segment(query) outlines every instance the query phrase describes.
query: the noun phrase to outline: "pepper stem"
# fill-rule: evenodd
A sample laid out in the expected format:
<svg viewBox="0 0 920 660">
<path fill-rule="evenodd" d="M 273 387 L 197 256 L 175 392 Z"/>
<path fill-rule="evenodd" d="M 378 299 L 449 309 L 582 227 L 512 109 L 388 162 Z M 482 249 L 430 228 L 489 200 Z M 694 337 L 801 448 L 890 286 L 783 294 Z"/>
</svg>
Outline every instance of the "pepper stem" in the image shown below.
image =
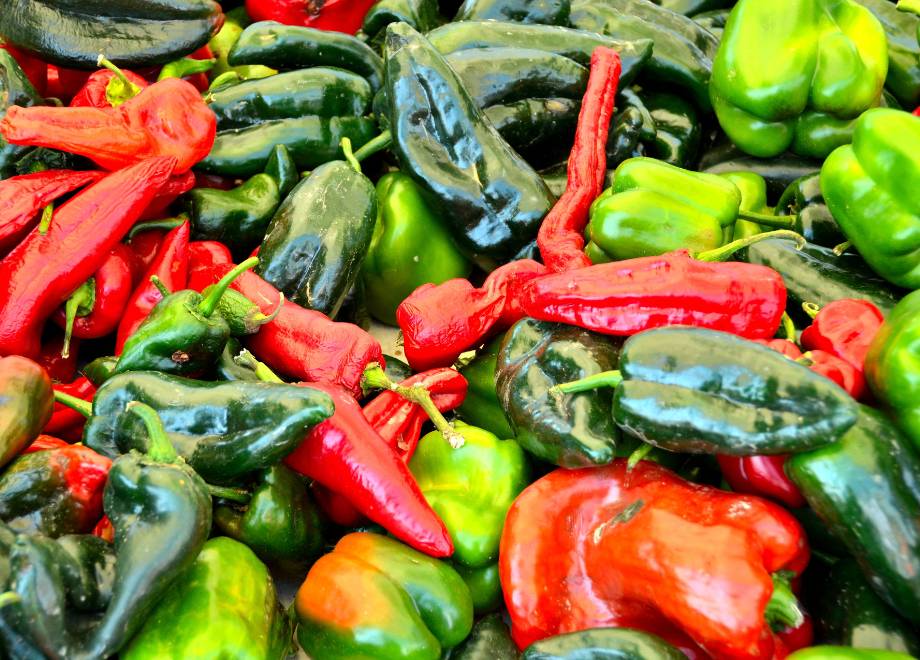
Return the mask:
<svg viewBox="0 0 920 660">
<path fill-rule="evenodd" d="M 61 355 L 64 359 L 69 358 L 70 354 L 70 345 L 74 323 L 77 316 L 85 317 L 92 312 L 95 304 L 95 280 L 91 277 L 80 286 L 67 300 L 65 304 L 65 334 L 63 347 Z"/>
<path fill-rule="evenodd" d="M 0 609 L 16 603 L 21 603 L 21 597 L 15 592 L 11 591 L 7 591 L 0 594 Z"/>
<path fill-rule="evenodd" d="M 208 87 L 209 92 L 227 84 L 240 84 L 243 80 L 237 71 L 228 71 L 222 74 L 221 74 L 214 79 Z M 208 99 L 206 97 L 204 102 L 209 103 Z"/>
<path fill-rule="evenodd" d="M 131 82 L 120 69 L 100 54 L 97 60 L 97 66 L 101 66 L 107 68 L 115 74 L 115 78 L 111 79 L 106 87 L 106 99 L 113 107 L 117 107 L 139 94 L 141 90 L 138 86 Z"/>
<path fill-rule="evenodd" d="M 204 73 L 211 70 L 217 62 L 216 58 L 197 60 L 189 57 L 185 57 L 168 63 L 163 66 L 158 76 L 157 83 L 168 78 L 180 78 L 200 73 Z"/>
<path fill-rule="evenodd" d="M 391 132 L 386 130 L 354 152 L 355 159 L 360 162 L 372 155 L 392 146 L 393 141 Z"/>
<path fill-rule="evenodd" d="M 816 317 L 820 310 L 820 308 L 817 304 L 806 302 L 802 303 L 803 310 L 812 320 Z"/>
<path fill-rule="evenodd" d="M 151 284 L 152 282 L 159 292 L 164 298 L 172 294 L 166 285 L 162 282 L 158 276 L 152 275 L 150 278 Z"/>
<path fill-rule="evenodd" d="M 783 229 L 790 230 L 794 227 L 797 216 L 776 216 L 757 213 L 749 211 L 739 210 L 736 218 L 747 220 L 765 226 L 773 227 L 779 229 Z"/>
<path fill-rule="evenodd" d="M 784 334 L 784 338 L 790 341 L 795 342 L 796 329 L 793 321 L 789 315 L 784 311 L 781 317 L 780 327 L 782 328 Z"/>
<path fill-rule="evenodd" d="M 55 390 L 54 395 L 55 401 L 83 415 L 84 417 L 89 418 L 92 416 L 92 404 L 88 402 L 71 395 Z"/>
<path fill-rule="evenodd" d="M 630 454 L 627 463 L 627 472 L 631 472 L 634 467 L 641 461 L 643 460 L 653 447 L 651 444 L 645 443 Z"/>
<path fill-rule="evenodd" d="M 213 313 L 217 306 L 224 292 L 237 277 L 245 271 L 253 267 L 259 263 L 258 257 L 251 257 L 237 266 L 229 272 L 215 285 L 213 290 L 209 294 L 198 306 L 200 312 L 205 318 L 209 318 Z"/>
<path fill-rule="evenodd" d="M 790 581 L 795 575 L 792 571 L 780 570 L 772 575 L 773 585 L 773 592 L 765 608 L 764 618 L 773 631 L 781 630 L 787 626 L 794 629 L 802 625 L 804 621 L 804 615 L 798 602 L 791 589 Z"/>
<path fill-rule="evenodd" d="M 575 381 L 555 385 L 549 391 L 565 394 L 587 391 L 601 387 L 617 387 L 623 379 L 621 372 L 618 370 L 613 370 L 604 372 Z"/>
<path fill-rule="evenodd" d="M 253 371 L 260 381 L 267 382 L 284 383 L 284 381 L 279 377 L 268 367 L 263 363 L 257 360 L 248 350 L 244 349 L 239 355 L 234 358 L 234 362 L 242 367 Z"/>
<path fill-rule="evenodd" d="M 912 13 L 920 16 L 920 0 L 898 0 L 896 8 L 900 11 Z"/>
<path fill-rule="evenodd" d="M 853 245 L 851 241 L 846 241 L 839 244 L 833 248 L 833 251 L 836 256 L 841 256 Z"/>
<path fill-rule="evenodd" d="M 728 260 L 733 254 L 739 250 L 764 240 L 774 239 L 791 239 L 796 241 L 797 245 L 797 250 L 801 250 L 806 243 L 805 239 L 800 235 L 794 232 L 787 230 L 776 231 L 757 234 L 753 236 L 737 240 L 719 248 L 700 253 L 691 253 L 692 257 L 698 260 L 709 262 L 723 262 Z"/>
<path fill-rule="evenodd" d="M 371 362 L 365 367 L 361 380 L 361 387 L 364 392 L 375 389 L 383 389 L 395 392 L 407 400 L 420 406 L 425 412 L 452 448 L 457 449 L 465 445 L 465 438 L 450 425 L 435 405 L 427 388 L 422 383 L 417 383 L 409 387 L 398 385 L 390 380 L 377 362 Z"/>
<path fill-rule="evenodd" d="M 169 440 L 158 414 L 151 406 L 138 401 L 132 401 L 127 404 L 126 409 L 129 413 L 134 413 L 142 419 L 147 429 L 150 441 L 150 445 L 146 455 L 153 461 L 164 463 L 177 463 L 179 458 L 177 452 Z"/>
<path fill-rule="evenodd" d="M 188 218 L 187 214 L 182 214 L 174 218 L 168 218 L 137 223 L 131 227 L 125 238 L 129 240 L 144 231 L 160 229 L 167 230 L 172 230 L 182 225 Z"/>
<path fill-rule="evenodd" d="M 207 484 L 210 495 L 214 497 L 226 499 L 245 504 L 250 502 L 252 495 L 249 491 L 242 489 L 227 487 L 221 487 Z"/>
<path fill-rule="evenodd" d="M 340 142 L 344 155 L 345 159 L 358 173 L 362 173 L 360 162 L 356 159 L 352 150 L 351 140 L 347 137 L 343 137 Z"/>
<path fill-rule="evenodd" d="M 48 234 L 53 217 L 54 205 L 53 201 L 44 207 L 38 229 L 40 235 L 44 236 Z"/>
</svg>

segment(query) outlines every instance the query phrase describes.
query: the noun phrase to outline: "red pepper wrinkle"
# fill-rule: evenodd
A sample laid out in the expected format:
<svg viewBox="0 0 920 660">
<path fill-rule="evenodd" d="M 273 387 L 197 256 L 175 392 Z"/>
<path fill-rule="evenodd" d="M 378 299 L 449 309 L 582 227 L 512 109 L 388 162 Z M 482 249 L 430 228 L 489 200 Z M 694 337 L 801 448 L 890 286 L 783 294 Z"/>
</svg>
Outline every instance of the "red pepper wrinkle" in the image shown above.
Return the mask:
<svg viewBox="0 0 920 660">
<path fill-rule="evenodd" d="M 444 524 L 427 503 L 415 479 L 404 462 L 379 436 L 364 416 L 356 401 L 339 386 L 322 383 L 302 384 L 323 391 L 332 396 L 335 407 L 334 415 L 314 428 L 298 449 L 284 460 L 290 468 L 323 484 L 346 497 L 364 516 L 381 525 L 399 539 L 420 551 L 435 557 L 446 557 L 453 553 L 453 544 Z"/>
<path fill-rule="evenodd" d="M 809 351 L 820 350 L 852 363 L 861 373 L 864 369 L 864 364 L 867 351 L 884 320 L 880 311 L 869 301 L 842 299 L 832 302 L 820 310 L 810 326 L 803 330 L 801 337 L 802 346 Z"/>
<path fill-rule="evenodd" d="M 567 164 L 567 188 L 541 224 L 537 240 L 543 261 L 551 271 L 558 272 L 591 266 L 592 262 L 584 253 L 584 230 L 589 218 L 589 206 L 602 193 L 606 170 L 606 144 L 616 91 L 621 71 L 621 61 L 615 50 L 600 46 L 593 52 L 587 91 L 584 95 L 573 147 Z"/>
</svg>

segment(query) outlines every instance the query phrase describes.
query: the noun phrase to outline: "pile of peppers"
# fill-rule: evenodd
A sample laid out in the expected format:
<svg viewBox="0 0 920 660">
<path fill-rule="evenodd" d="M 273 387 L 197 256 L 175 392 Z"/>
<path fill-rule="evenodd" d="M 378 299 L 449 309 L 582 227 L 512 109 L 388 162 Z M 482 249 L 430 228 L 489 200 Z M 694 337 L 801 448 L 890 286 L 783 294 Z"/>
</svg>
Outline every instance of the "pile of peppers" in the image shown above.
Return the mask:
<svg viewBox="0 0 920 660">
<path fill-rule="evenodd" d="M 16 0 L 0 13 L 0 660 L 910 660 L 920 653 L 920 0 L 144 0 Z"/>
</svg>

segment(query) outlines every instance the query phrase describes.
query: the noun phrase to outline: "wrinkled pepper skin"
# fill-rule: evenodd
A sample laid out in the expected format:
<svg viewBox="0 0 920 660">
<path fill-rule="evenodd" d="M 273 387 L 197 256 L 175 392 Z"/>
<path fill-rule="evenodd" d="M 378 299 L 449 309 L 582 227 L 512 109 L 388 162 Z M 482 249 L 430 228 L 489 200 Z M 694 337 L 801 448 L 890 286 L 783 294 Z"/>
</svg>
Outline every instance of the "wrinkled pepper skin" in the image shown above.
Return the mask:
<svg viewBox="0 0 920 660">
<path fill-rule="evenodd" d="M 741 658 L 771 660 L 775 641 L 763 613 L 773 591 L 772 573 L 785 569 L 799 574 L 808 562 L 809 550 L 801 527 L 794 517 L 779 506 L 756 497 L 738 495 L 686 482 L 668 469 L 644 460 L 627 473 L 627 459 L 618 459 L 608 466 L 575 470 L 555 470 L 529 487 L 517 498 L 507 517 L 501 545 L 500 570 L 515 640 L 520 648 L 556 634 L 600 627 L 631 628 L 652 632 L 694 657 L 702 657 L 700 647 L 715 660 Z M 709 576 L 701 585 L 699 574 Z"/>
<path fill-rule="evenodd" d="M 343 537 L 332 552 L 315 563 L 295 598 L 295 611 L 299 622 L 297 634 L 301 646 L 313 660 L 342 660 L 359 657 L 369 659 L 438 660 L 442 651 L 463 641 L 472 629 L 473 609 L 468 590 L 456 572 L 445 563 L 426 556 L 388 537 L 369 533 L 354 533 Z"/>
<path fill-rule="evenodd" d="M 785 190 L 776 205 L 775 215 L 780 216 L 796 215 L 793 231 L 803 236 L 808 243 L 812 243 L 825 247 L 833 248 L 847 240 L 827 206 L 821 191 L 819 174 L 811 174 L 796 180 Z"/>
<path fill-rule="evenodd" d="M 292 575 L 303 576 L 315 560 L 324 552 L 321 514 L 309 497 L 302 477 L 283 464 L 276 464 L 256 474 L 251 499 L 245 506 L 229 500 L 218 501 L 214 511 L 214 522 L 224 533 L 249 547 L 267 564 L 278 567 Z"/>
<path fill-rule="evenodd" d="M 123 660 L 149 660 L 167 657 L 189 660 L 204 660 L 216 657 L 236 658 L 240 660 L 283 660 L 288 657 L 292 643 L 292 624 L 278 600 L 273 580 L 267 569 L 254 552 L 241 543 L 226 537 L 218 537 L 208 541 L 181 582 L 162 599 L 143 626 L 119 655 Z"/>
<path fill-rule="evenodd" d="M 554 203 L 553 197 L 540 178 L 520 156 L 511 150 L 491 126 L 445 59 L 423 36 L 403 24 L 391 24 L 387 29 L 386 89 L 393 142 L 392 149 L 400 164 L 400 169 L 420 187 L 459 247 L 474 260 L 490 271 L 513 258 L 522 244 L 535 238 L 541 222 Z M 433 87 L 441 90 L 435 104 L 425 91 Z M 461 133 L 470 138 L 456 144 L 454 136 Z"/>
<path fill-rule="evenodd" d="M 40 434 L 53 415 L 55 404 L 51 380 L 45 370 L 31 360 L 17 356 L 0 358 L 0 467 L 5 466 L 31 444 Z"/>
<path fill-rule="evenodd" d="M 852 145 L 843 146 L 829 156 L 821 170 L 820 186 L 829 210 L 847 237 L 875 272 L 893 284 L 913 290 L 920 287 L 920 214 L 915 209 L 920 200 L 914 183 L 920 175 L 913 158 L 920 146 L 920 119 L 906 112 L 880 108 L 863 114 L 857 121 Z"/>
<path fill-rule="evenodd" d="M 594 660 L 683 660 L 686 656 L 671 644 L 653 634 L 627 628 L 596 628 L 554 636 L 535 642 L 526 648 L 521 656 L 521 660 L 575 660 L 579 658 L 589 657 Z"/>
<path fill-rule="evenodd" d="M 761 158 L 771 158 L 790 148 L 797 155 L 824 158 L 836 147 L 849 141 L 850 121 L 878 103 L 888 68 L 887 41 L 881 25 L 868 10 L 849 0 L 798 0 L 784 7 L 780 20 L 777 6 L 768 0 L 741 0 L 729 15 L 714 62 L 709 89 L 713 106 L 720 124 L 732 141 L 745 152 Z"/>
<path fill-rule="evenodd" d="M 497 359 L 505 333 L 500 333 L 488 341 L 483 348 L 479 349 L 473 359 L 458 370 L 468 383 L 467 396 L 457 409 L 458 414 L 470 424 L 488 431 L 501 439 L 515 438 L 515 434 L 505 416 L 496 392 L 495 379 Z"/>
<path fill-rule="evenodd" d="M 479 620 L 473 628 L 468 638 L 453 650 L 451 656 L 455 660 L 520 660 L 520 653 L 511 636 L 510 630 L 497 612 L 486 616 Z"/>
<path fill-rule="evenodd" d="M 549 390 L 555 385 L 590 376 L 615 368 L 619 356 L 620 340 L 568 325 L 523 319 L 509 330 L 498 354 L 495 372 L 495 387 L 500 403 L 520 445 L 541 460 L 568 468 L 609 463 L 615 457 L 619 433 L 611 417 L 611 393 L 607 388 L 573 394 L 558 394 Z"/>
<path fill-rule="evenodd" d="M 18 533 L 39 534 L 54 538 L 67 534 L 88 534 L 103 515 L 102 507 L 103 491 L 112 461 L 88 448 L 79 446 L 66 446 L 23 454 L 9 464 L 0 475 L 0 520 Z"/>
<path fill-rule="evenodd" d="M 834 442 L 856 423 L 858 410 L 852 398 L 838 385 L 772 349 L 726 333 L 700 328 L 677 327 L 646 331 L 629 339 L 621 350 L 619 368 L 623 379 L 613 396 L 613 416 L 620 427 L 651 444 L 671 451 L 724 454 L 730 456 L 772 455 L 806 451 Z"/>
<path fill-rule="evenodd" d="M 917 532 L 920 515 L 920 487 L 915 476 L 920 472 L 920 454 L 886 417 L 873 409 L 861 405 L 858 423 L 837 442 L 817 450 L 790 457 L 785 465 L 787 473 L 835 536 L 844 542 L 879 595 L 899 613 L 915 624 L 920 622 L 920 536 Z M 898 539 L 889 543 L 884 539 Z"/>
<path fill-rule="evenodd" d="M 469 277 L 473 266 L 456 247 L 433 210 L 422 195 L 421 189 L 411 178 L 400 172 L 391 172 L 380 178 L 376 185 L 377 217 L 367 254 L 361 266 L 361 276 L 365 287 L 368 309 L 375 318 L 390 325 L 397 325 L 396 309 L 418 287 L 429 283 L 438 285 L 450 279 Z"/>
</svg>

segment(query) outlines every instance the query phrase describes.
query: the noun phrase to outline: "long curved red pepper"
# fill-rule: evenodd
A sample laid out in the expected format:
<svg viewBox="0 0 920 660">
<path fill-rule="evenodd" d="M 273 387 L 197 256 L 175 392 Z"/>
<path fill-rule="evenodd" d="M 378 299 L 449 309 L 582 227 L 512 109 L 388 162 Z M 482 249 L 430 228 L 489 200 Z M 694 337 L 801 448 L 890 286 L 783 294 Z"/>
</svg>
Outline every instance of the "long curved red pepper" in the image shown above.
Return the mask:
<svg viewBox="0 0 920 660">
<path fill-rule="evenodd" d="M 0 122 L 0 131 L 11 144 L 40 146 L 58 149 L 86 156 L 106 169 L 115 170 L 154 157 L 169 155 L 177 157 L 174 174 L 183 174 L 209 153 L 216 135 L 216 117 L 203 101 L 200 94 L 190 83 L 174 78 L 167 78 L 148 87 L 135 96 L 116 108 L 66 107 L 11 107 Z"/>
<path fill-rule="evenodd" d="M 176 163 L 175 156 L 159 156 L 113 173 L 78 194 L 54 212 L 50 230 L 45 237 L 38 232 L 30 233 L 0 264 L 0 355 L 21 355 L 35 359 L 39 353 L 41 328 L 55 309 L 98 269 L 108 254 L 127 232 L 169 177 Z"/>
<path fill-rule="evenodd" d="M 188 276 L 188 240 L 190 233 L 190 223 L 186 221 L 181 225 L 172 230 L 165 236 L 158 253 L 140 283 L 131 295 L 117 328 L 116 354 L 120 354 L 125 342 L 137 329 L 150 313 L 153 307 L 164 297 L 150 279 L 155 274 L 170 292 L 175 292 L 186 288 Z"/>
<path fill-rule="evenodd" d="M 428 504 L 417 483 L 405 463 L 377 434 L 354 399 L 339 386 L 320 383 L 308 384 L 327 393 L 334 399 L 335 414 L 314 428 L 298 449 L 284 460 L 288 466 L 342 494 L 363 514 L 411 546 L 432 556 L 443 557 L 453 553 L 453 545 L 445 526 Z"/>
<path fill-rule="evenodd" d="M 602 193 L 606 169 L 606 143 L 621 67 L 619 55 L 611 48 L 599 47 L 592 54 L 589 81 L 580 112 L 574 143 L 567 165 L 567 185 L 565 191 L 542 222 L 537 238 L 542 260 L 551 271 L 558 272 L 591 266 L 592 262 L 584 253 L 584 230 L 589 218 L 589 206 Z"/>
<path fill-rule="evenodd" d="M 167 213 L 169 206 L 182 194 L 186 193 L 194 187 L 195 174 L 190 170 L 182 174 L 173 176 L 164 186 L 142 215 L 141 220 L 151 220 L 169 217 Z"/>
<path fill-rule="evenodd" d="M 43 433 L 61 438 L 71 442 L 78 442 L 81 438 L 86 419 L 84 415 L 60 403 L 55 402 L 53 415 L 43 429 Z M 96 388 L 86 377 L 81 377 L 69 384 L 53 384 L 54 390 L 73 396 L 85 401 L 92 401 Z"/>
</svg>

